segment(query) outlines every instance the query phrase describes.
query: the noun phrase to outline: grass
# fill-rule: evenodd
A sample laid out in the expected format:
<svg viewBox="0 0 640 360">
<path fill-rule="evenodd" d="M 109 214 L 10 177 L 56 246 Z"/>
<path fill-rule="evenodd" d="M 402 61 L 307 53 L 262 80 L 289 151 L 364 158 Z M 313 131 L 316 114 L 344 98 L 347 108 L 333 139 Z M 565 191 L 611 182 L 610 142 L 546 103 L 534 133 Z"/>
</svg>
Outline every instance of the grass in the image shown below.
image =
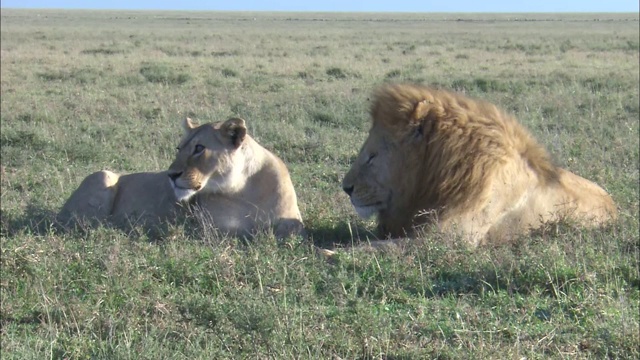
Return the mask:
<svg viewBox="0 0 640 360">
<path fill-rule="evenodd" d="M 639 205 L 639 35 L 637 14 L 333 14 L 16 10 L 3 8 L 0 38 L 2 61 L 0 69 L 1 213 L 0 342 L 3 359 L 56 358 L 352 358 L 356 359 L 579 358 L 635 359 L 640 355 Z M 369 90 L 384 81 L 415 81 L 450 88 L 492 101 L 514 113 L 547 147 L 559 164 L 601 185 L 611 193 L 621 210 L 620 220 L 605 229 L 588 230 L 562 223 L 536 232 L 512 244 L 472 250 L 443 235 L 426 230 L 424 237 L 401 248 L 374 252 L 348 245 L 374 239 L 372 223 L 358 220 L 339 184 L 366 135 Z M 51 226 L 52 217 L 86 174 L 105 168 L 121 172 L 166 170 L 181 136 L 180 122 L 186 115 L 202 122 L 236 116 L 246 118 L 252 136 L 288 163 L 310 238 L 277 242 L 267 234 L 249 243 L 217 236 L 212 229 L 191 229 L 188 223 L 173 226 L 158 240 L 141 233 L 104 227 L 61 233 Z M 331 262 L 317 256 L 313 246 L 345 246 Z"/>
</svg>

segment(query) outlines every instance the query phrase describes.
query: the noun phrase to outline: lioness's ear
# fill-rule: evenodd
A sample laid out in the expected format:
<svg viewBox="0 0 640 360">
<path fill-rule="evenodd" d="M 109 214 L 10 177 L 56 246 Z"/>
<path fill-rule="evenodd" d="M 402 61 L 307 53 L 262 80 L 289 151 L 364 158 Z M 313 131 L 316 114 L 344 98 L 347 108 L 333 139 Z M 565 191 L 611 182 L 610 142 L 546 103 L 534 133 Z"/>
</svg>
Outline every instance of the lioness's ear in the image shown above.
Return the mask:
<svg viewBox="0 0 640 360">
<path fill-rule="evenodd" d="M 186 117 L 183 121 L 182 126 L 185 132 L 189 133 L 188 132 L 196 127 L 197 127 L 189 117 Z"/>
<path fill-rule="evenodd" d="M 241 145 L 246 135 L 246 130 L 245 120 L 238 118 L 230 118 L 222 125 L 221 129 L 223 134 L 227 136 L 230 140 L 233 145 L 237 148 Z"/>
</svg>

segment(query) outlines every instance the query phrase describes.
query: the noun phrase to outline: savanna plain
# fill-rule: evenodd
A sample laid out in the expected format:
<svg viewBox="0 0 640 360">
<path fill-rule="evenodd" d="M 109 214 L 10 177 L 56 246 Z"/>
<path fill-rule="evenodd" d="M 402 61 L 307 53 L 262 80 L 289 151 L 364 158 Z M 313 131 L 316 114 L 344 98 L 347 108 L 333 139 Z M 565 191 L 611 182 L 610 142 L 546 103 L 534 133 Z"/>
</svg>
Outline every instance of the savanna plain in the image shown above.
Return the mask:
<svg viewBox="0 0 640 360">
<path fill-rule="evenodd" d="M 73 11 L 1 9 L 1 223 L 0 338 L 3 359 L 252 358 L 399 359 L 508 359 L 587 358 L 635 359 L 640 355 L 639 322 L 639 35 L 638 14 L 378 14 Z M 620 218 L 608 227 L 588 230 L 569 224 L 552 224 L 508 244 L 470 249 L 455 239 L 426 229 L 421 237 L 396 248 L 372 251 L 361 245 L 375 238 L 375 222 L 358 219 L 339 183 L 367 135 L 370 90 L 381 83 L 407 81 L 451 89 L 496 103 L 516 116 L 548 149 L 558 164 L 605 187 L 619 205 Z M 187 116 L 199 122 L 220 121 L 235 115 L 246 119 L 252 137 L 283 159 L 289 167 L 309 237 L 277 241 L 268 233 L 247 242 L 218 235 L 213 229 L 180 223 L 153 237 L 140 229 L 123 230 L 106 226 L 61 232 L 52 221 L 56 212 L 85 176 L 102 168 L 125 173 L 168 169 L 182 134 L 180 121 Z M 331 260 L 317 254 L 316 247 L 339 247 Z"/>
</svg>

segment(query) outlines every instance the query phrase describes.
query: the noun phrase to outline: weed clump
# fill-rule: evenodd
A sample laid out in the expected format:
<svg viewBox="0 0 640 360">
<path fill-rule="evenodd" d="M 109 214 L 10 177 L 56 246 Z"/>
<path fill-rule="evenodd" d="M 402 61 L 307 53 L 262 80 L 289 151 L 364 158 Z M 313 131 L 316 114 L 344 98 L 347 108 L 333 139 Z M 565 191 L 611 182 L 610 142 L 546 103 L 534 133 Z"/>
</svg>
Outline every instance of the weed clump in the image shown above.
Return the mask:
<svg viewBox="0 0 640 360">
<path fill-rule="evenodd" d="M 179 72 L 165 64 L 147 64 L 142 66 L 140 70 L 140 74 L 149 82 L 154 83 L 161 83 L 167 85 L 177 85 L 185 83 L 190 80 L 190 76 L 188 74 Z"/>
<path fill-rule="evenodd" d="M 326 74 L 331 77 L 335 79 L 343 79 L 347 78 L 347 74 L 341 69 L 337 67 L 334 67 L 327 69 Z"/>
</svg>

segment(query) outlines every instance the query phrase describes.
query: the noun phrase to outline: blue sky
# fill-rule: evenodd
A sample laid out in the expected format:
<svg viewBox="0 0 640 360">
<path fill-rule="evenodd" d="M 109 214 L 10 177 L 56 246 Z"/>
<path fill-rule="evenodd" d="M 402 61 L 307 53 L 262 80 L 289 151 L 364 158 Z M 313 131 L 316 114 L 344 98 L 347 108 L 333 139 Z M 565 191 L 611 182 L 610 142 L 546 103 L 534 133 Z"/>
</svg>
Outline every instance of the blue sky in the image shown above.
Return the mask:
<svg viewBox="0 0 640 360">
<path fill-rule="evenodd" d="M 507 0 L 438 0 L 434 1 L 426 0 L 389 0 L 385 1 L 371 0 L 359 0 L 355 1 L 341 0 L 284 0 L 276 1 L 244 0 L 216 0 L 212 1 L 184 0 L 177 1 L 149 0 L 134 1 L 112 0 L 83 1 L 77 0 L 0 0 L 1 8 L 51 8 L 84 9 L 141 9 L 184 10 L 236 10 L 259 11 L 361 11 L 386 12 L 390 11 L 405 12 L 639 12 L 639 0 L 554 0 L 523 1 Z"/>
</svg>

